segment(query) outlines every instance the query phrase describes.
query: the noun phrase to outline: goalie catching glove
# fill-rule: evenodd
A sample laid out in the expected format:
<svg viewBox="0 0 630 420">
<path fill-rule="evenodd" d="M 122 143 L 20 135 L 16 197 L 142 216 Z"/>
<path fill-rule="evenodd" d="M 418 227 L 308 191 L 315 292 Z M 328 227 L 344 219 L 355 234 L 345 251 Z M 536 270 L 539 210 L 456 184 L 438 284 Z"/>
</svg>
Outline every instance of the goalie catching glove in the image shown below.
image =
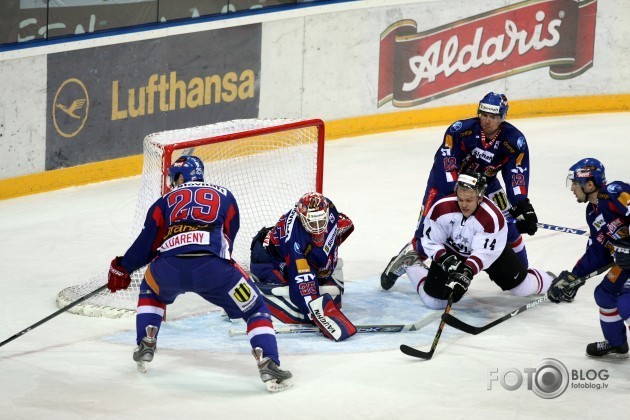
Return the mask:
<svg viewBox="0 0 630 420">
<path fill-rule="evenodd" d="M 127 289 L 131 283 L 131 279 L 125 268 L 121 265 L 120 261 L 122 257 L 115 257 L 112 261 L 108 273 L 108 282 L 107 286 L 109 290 L 113 293 L 119 290 Z"/>
<path fill-rule="evenodd" d="M 516 219 L 516 227 L 519 233 L 525 233 L 529 235 L 533 235 L 536 233 L 538 226 L 537 227 L 538 220 L 535 212 L 528 198 L 524 200 L 520 201 L 510 210 L 510 214 Z"/>
<path fill-rule="evenodd" d="M 576 276 L 565 270 L 561 272 L 557 278 L 553 280 L 547 293 L 548 299 L 555 303 L 560 303 L 561 301 L 572 302 L 576 295 L 578 290 L 584 283 L 584 281 L 579 281 Z"/>
<path fill-rule="evenodd" d="M 338 222 L 337 227 L 338 225 L 338 232 L 337 236 L 339 244 L 343 243 L 354 230 L 354 226 L 352 220 L 347 216 L 343 213 L 339 212 Z"/>
<path fill-rule="evenodd" d="M 310 301 L 308 304 L 311 311 L 311 319 L 323 333 L 326 337 L 338 342 L 346 339 L 357 333 L 357 329 L 348 319 L 335 304 L 332 297 L 328 294 L 324 294 L 318 298 Z"/>
</svg>

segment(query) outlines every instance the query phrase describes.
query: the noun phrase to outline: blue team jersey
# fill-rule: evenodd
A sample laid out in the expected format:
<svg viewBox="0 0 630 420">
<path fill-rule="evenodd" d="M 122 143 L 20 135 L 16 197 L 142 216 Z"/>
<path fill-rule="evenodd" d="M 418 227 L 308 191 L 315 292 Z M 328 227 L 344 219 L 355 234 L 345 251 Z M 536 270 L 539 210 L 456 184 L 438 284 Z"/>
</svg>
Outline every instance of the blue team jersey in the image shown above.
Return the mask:
<svg viewBox="0 0 630 420">
<path fill-rule="evenodd" d="M 300 284 L 300 294 L 305 298 L 310 297 L 315 298 L 319 296 L 318 279 L 326 279 L 331 276 L 337 264 L 339 239 L 338 234 L 338 222 L 339 218 L 338 211 L 329 200 L 329 215 L 327 229 L 324 235 L 324 240 L 322 245 L 315 244 L 311 235 L 304 229 L 295 208 L 283 215 L 269 233 L 268 251 L 273 257 L 273 264 L 279 271 L 284 273 L 289 283 Z"/>
<path fill-rule="evenodd" d="M 586 275 L 612 262 L 614 251 L 613 245 L 614 241 L 628 236 L 628 231 L 630 223 L 630 185 L 620 181 L 615 181 L 603 186 L 598 193 L 597 205 L 588 204 L 586 210 L 586 219 L 589 227 L 590 235 L 586 250 L 584 254 L 573 268 L 572 273 L 579 277 Z"/>
<path fill-rule="evenodd" d="M 208 253 L 230 260 L 234 241 L 240 225 L 239 212 L 235 198 L 231 192 L 222 187 L 201 182 L 188 182 L 174 189 L 160 198 L 149 208 L 142 231 L 122 259 L 121 263 L 130 273 L 150 262 L 158 255 L 168 256 L 192 253 Z"/>
<path fill-rule="evenodd" d="M 471 170 L 484 173 L 488 180 L 488 186 L 487 195 L 502 188 L 496 177 L 501 172 L 509 202 L 513 204 L 527 198 L 529 182 L 529 154 L 528 147 L 525 137 L 518 129 L 508 122 L 504 122 L 500 125 L 498 133 L 493 140 L 487 141 L 482 131 L 478 117 L 454 122 L 446 131 L 443 141 L 434 158 L 434 163 L 430 173 L 423 201 L 424 211 L 427 212 L 431 205 L 439 199 L 452 193 L 459 173 Z"/>
</svg>

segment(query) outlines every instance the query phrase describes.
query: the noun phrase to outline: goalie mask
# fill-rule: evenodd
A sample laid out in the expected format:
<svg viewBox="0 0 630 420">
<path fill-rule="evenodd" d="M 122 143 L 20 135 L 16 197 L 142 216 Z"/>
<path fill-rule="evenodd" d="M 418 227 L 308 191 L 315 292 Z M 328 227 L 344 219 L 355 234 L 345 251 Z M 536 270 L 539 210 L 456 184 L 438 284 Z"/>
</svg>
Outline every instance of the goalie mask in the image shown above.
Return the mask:
<svg viewBox="0 0 630 420">
<path fill-rule="evenodd" d="M 322 194 L 315 192 L 311 192 L 303 195 L 299 200 L 296 207 L 301 222 L 306 231 L 313 235 L 320 235 L 324 233 L 327 227 L 329 214 L 329 205 L 326 199 Z"/>
<path fill-rule="evenodd" d="M 197 156 L 182 155 L 169 167 L 168 174 L 171 187 L 174 187 L 179 175 L 182 175 L 183 179 L 183 183 L 194 181 L 204 181 L 204 166 L 202 161 Z"/>
</svg>

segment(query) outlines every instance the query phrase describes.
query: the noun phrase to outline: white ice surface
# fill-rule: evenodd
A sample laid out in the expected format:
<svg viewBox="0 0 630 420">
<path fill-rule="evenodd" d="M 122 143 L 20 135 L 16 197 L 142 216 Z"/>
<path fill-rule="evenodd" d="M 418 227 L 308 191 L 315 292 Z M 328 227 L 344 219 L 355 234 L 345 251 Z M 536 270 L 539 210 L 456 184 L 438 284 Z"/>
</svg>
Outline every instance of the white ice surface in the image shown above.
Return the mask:
<svg viewBox="0 0 630 420">
<path fill-rule="evenodd" d="M 329 418 L 333 419 L 500 418 L 624 418 L 625 401 L 630 393 L 630 362 L 608 362 L 584 357 L 585 344 L 602 339 L 592 292 L 600 277 L 589 280 L 571 305 L 542 304 L 475 337 L 446 327 L 433 359 L 424 361 L 406 356 L 397 349 L 401 342 L 428 351 L 437 328 L 437 321 L 419 332 L 355 336 L 344 343 L 332 343 L 319 336 L 278 336 L 283 366 L 294 373 L 295 388 L 279 394 L 267 394 L 259 377 L 245 337 L 227 338 L 227 331 L 244 324 L 224 322 L 216 309 L 187 294 L 170 307 L 171 321 L 164 324 L 157 354 L 146 376 L 137 372 L 130 356 L 134 347 L 134 318 L 111 320 L 62 314 L 0 348 L 0 419 L 201 418 L 224 419 Z M 429 313 L 403 276 L 390 292 L 379 291 L 379 275 L 389 260 L 412 236 L 432 159 L 445 126 L 338 140 L 327 143 L 324 191 L 354 221 L 357 230 L 340 249 L 348 285 L 343 309 L 355 323 L 399 324 L 415 321 Z M 112 257 L 123 253 L 128 245 L 139 179 L 135 177 L 0 202 L 0 342 L 56 311 L 54 297 L 61 288 L 86 280 L 107 267 Z M 576 202 L 564 183 L 568 167 L 582 157 L 596 157 L 605 163 L 609 180 L 628 180 L 628 113 L 512 120 L 528 136 L 532 166 L 530 197 L 541 222 L 585 229 L 584 206 Z M 488 371 L 533 368 L 546 358 L 558 359 L 571 371 L 608 371 L 608 380 L 571 381 L 565 393 L 554 399 L 542 399 L 526 388 L 526 380 L 518 390 L 508 391 L 496 382 L 487 390 Z M 476 277 L 467 296 L 454 307 L 459 318 L 480 326 L 533 300 L 504 294 L 482 274 Z M 585 237 L 541 230 L 533 237 L 525 237 L 531 266 L 556 272 L 570 268 L 582 253 Z M 606 384 L 606 389 L 572 388 L 572 383 Z M 515 376 L 506 377 L 513 385 Z"/>
</svg>

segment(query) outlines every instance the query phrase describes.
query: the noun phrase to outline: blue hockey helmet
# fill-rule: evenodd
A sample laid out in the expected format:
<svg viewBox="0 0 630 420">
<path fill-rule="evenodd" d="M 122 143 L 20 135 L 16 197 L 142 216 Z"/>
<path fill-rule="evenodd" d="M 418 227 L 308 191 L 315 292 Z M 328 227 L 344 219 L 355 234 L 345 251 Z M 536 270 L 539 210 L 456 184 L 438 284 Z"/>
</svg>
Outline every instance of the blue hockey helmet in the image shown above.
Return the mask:
<svg viewBox="0 0 630 420">
<path fill-rule="evenodd" d="M 485 95 L 479 103 L 478 109 L 478 113 L 483 112 L 489 114 L 493 114 L 502 116 L 500 117 L 503 122 L 506 118 L 509 107 L 507 97 L 503 94 L 491 92 Z"/>
<path fill-rule="evenodd" d="M 202 161 L 198 157 L 190 155 L 182 155 L 169 167 L 168 174 L 172 186 L 180 173 L 183 177 L 183 182 L 198 181 L 204 181 L 204 166 Z"/>
<path fill-rule="evenodd" d="M 572 182 L 576 182 L 583 188 L 586 182 L 590 180 L 594 183 L 597 188 L 601 188 L 605 184 L 606 184 L 605 169 L 604 165 L 598 160 L 594 158 L 584 158 L 569 168 L 569 173 L 567 177 L 567 185 L 570 186 Z"/>
</svg>

